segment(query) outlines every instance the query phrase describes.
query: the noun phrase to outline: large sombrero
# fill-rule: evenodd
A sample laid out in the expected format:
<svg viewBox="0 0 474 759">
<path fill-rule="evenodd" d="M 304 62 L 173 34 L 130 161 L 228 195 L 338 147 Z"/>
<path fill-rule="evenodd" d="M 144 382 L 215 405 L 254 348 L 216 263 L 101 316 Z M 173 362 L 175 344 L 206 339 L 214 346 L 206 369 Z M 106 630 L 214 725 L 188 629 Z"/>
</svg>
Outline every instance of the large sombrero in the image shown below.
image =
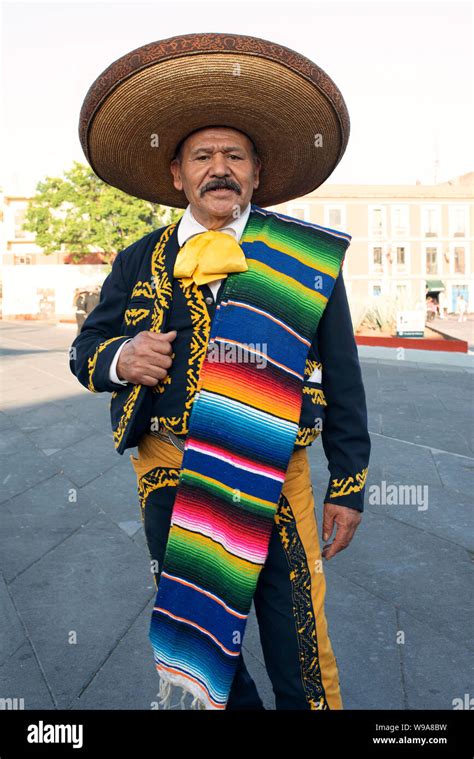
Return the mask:
<svg viewBox="0 0 474 759">
<path fill-rule="evenodd" d="M 136 49 L 112 63 L 94 82 L 86 95 L 80 114 L 79 135 L 84 152 L 93 170 L 101 179 L 133 196 L 169 206 L 184 208 L 189 204 L 184 193 L 174 188 L 169 165 L 177 146 L 188 134 L 202 127 L 219 125 L 239 129 L 253 140 L 262 163 L 259 186 L 251 201 L 263 207 L 280 203 L 305 195 L 317 188 L 330 176 L 345 151 L 349 134 L 349 117 L 342 95 L 329 76 L 310 60 L 289 48 L 256 37 L 219 33 L 197 33 L 156 41 Z"/>
</svg>

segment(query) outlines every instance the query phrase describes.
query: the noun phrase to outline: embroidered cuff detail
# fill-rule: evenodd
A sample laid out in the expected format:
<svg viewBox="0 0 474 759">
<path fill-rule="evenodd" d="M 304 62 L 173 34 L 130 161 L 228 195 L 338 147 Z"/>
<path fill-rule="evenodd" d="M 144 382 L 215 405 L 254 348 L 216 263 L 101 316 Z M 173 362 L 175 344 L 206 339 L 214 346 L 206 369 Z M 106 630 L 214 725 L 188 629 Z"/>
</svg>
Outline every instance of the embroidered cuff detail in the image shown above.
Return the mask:
<svg viewBox="0 0 474 759">
<path fill-rule="evenodd" d="M 94 375 L 97 369 L 97 366 L 99 359 L 103 353 L 110 345 L 119 340 L 126 340 L 130 339 L 129 336 L 124 336 L 120 336 L 109 339 L 99 344 L 94 353 L 88 360 L 87 364 L 88 370 L 88 389 L 92 392 L 101 392 L 94 383 Z M 107 369 L 107 376 L 108 374 L 108 367 Z"/>
<path fill-rule="evenodd" d="M 334 498 L 348 495 L 362 491 L 366 482 L 368 471 L 368 467 L 366 467 L 353 476 L 339 479 L 335 477 L 331 479 L 329 487 L 330 490 L 329 497 Z"/>
</svg>

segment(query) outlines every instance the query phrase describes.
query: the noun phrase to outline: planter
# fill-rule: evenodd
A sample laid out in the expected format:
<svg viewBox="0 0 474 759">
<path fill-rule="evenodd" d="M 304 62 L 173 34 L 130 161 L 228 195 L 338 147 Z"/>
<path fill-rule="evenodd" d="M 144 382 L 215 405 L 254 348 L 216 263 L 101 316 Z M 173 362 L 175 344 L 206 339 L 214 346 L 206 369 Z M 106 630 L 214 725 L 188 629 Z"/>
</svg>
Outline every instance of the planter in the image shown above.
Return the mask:
<svg viewBox="0 0 474 759">
<path fill-rule="evenodd" d="M 394 335 L 367 332 L 355 335 L 356 345 L 378 346 L 396 348 L 401 347 L 409 349 L 427 350 L 453 352 L 468 353 L 468 345 L 467 341 L 451 337 L 431 328 L 425 328 L 425 338 L 407 337 L 398 337 Z"/>
</svg>

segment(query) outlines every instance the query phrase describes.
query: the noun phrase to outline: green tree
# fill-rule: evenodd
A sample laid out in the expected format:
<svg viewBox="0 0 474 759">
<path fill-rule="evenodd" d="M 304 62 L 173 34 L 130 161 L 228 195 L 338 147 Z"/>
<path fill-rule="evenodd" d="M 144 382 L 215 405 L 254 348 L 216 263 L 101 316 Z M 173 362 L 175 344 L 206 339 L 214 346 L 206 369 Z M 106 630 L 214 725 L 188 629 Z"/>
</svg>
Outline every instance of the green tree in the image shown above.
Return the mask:
<svg viewBox="0 0 474 759">
<path fill-rule="evenodd" d="M 118 252 L 156 228 L 176 221 L 182 214 L 182 210 L 172 209 L 132 197 L 105 183 L 97 177 L 88 165 L 74 162 L 73 167 L 60 178 L 48 177 L 37 184 L 35 196 L 29 201 L 24 224 L 25 230 L 35 233 L 37 245 L 41 247 L 46 255 L 62 250 L 71 253 L 74 263 L 79 263 L 83 257 L 93 252 L 101 252 L 106 263 L 110 263 Z"/>
</svg>

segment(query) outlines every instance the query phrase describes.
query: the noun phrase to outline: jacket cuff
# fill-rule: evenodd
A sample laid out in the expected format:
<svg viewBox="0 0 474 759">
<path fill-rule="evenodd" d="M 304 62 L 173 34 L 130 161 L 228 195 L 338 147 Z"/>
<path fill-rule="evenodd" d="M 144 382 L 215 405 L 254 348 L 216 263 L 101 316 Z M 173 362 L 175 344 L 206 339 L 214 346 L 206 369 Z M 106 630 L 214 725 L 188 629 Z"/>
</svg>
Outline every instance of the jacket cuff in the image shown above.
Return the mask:
<svg viewBox="0 0 474 759">
<path fill-rule="evenodd" d="M 118 348 L 130 339 L 130 336 L 119 336 L 107 340 L 99 344 L 92 355 L 88 360 L 87 364 L 88 376 L 88 389 L 92 392 L 102 392 L 107 391 L 112 392 L 124 387 L 122 383 L 116 383 L 112 381 L 109 376 L 109 371 L 111 363 Z"/>
<path fill-rule="evenodd" d="M 325 498 L 325 502 L 333 503 L 336 505 L 340 505 L 355 509 L 361 512 L 364 510 L 364 504 L 365 488 L 368 471 L 368 466 L 361 470 L 361 471 L 345 477 L 337 478 L 333 477 L 330 479 Z"/>
</svg>

